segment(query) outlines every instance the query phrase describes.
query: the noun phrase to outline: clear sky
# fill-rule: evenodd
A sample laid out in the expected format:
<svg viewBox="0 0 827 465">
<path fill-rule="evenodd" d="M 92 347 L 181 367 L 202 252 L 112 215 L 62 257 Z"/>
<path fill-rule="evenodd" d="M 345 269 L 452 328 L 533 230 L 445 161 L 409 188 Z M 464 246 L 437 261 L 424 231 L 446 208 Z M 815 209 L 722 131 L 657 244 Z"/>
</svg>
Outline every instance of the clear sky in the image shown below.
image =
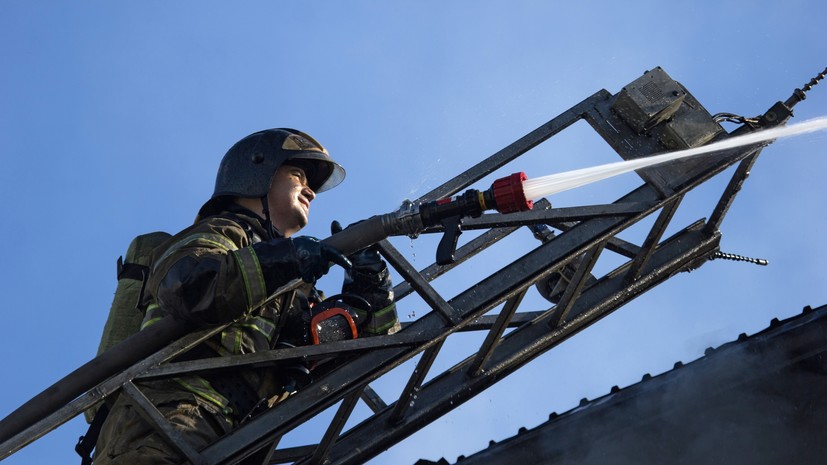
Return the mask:
<svg viewBox="0 0 827 465">
<path fill-rule="evenodd" d="M 0 4 L 0 190 L 4 252 L 0 284 L 5 331 L 0 343 L 3 377 L 0 418 L 94 356 L 115 286 L 115 262 L 136 234 L 157 230 L 175 232 L 191 224 L 198 208 L 211 194 L 217 164 L 228 147 L 247 134 L 268 127 L 296 127 L 318 138 L 349 171 L 345 183 L 314 201 L 311 224 L 303 233 L 325 238 L 332 219 L 347 223 L 395 209 L 404 198 L 417 198 L 604 87 L 613 93 L 657 65 L 683 84 L 710 111 L 758 116 L 827 66 L 823 1 L 573 2 L 460 1 L 224 2 L 211 1 L 73 2 L 7 0 Z M 700 357 L 705 349 L 763 329 L 771 319 L 796 315 L 803 306 L 827 304 L 824 200 L 827 196 L 827 135 L 823 132 L 776 142 L 764 151 L 723 226 L 723 251 L 768 259 L 769 267 L 717 260 L 669 280 L 373 461 L 377 463 L 412 464 L 419 458 L 452 460 L 544 421 L 552 411 L 567 412 L 584 397 L 594 398 L 638 381 L 644 373 L 656 374 Z M 495 176 L 523 169 L 532 177 L 619 160 L 583 122 Z M 8 464 L 78 463 L 72 447 L 86 425 L 77 418 L 6 460 Z M 550 198 L 556 206 L 609 203 L 641 182 L 634 174 Z M 506 245 L 493 260 L 436 280 L 435 285 L 449 299 L 515 256 Z M 725 179 L 681 205 L 675 227 L 709 215 Z M 433 262 L 434 240 L 395 239 L 393 243 L 421 269 Z M 827 83 L 821 83 L 796 108 L 795 122 L 827 114 Z M 404 322 L 424 315 L 425 307 L 413 301 L 398 309 Z M 337 269 L 320 283 L 336 292 L 342 275 Z M 289 439 L 301 445 L 322 433 L 309 429 Z M 640 243 L 645 228 L 623 237 Z M 450 360 L 438 360 L 435 369 L 449 367 Z M 475 187 L 488 188 L 493 176 Z"/>
</svg>

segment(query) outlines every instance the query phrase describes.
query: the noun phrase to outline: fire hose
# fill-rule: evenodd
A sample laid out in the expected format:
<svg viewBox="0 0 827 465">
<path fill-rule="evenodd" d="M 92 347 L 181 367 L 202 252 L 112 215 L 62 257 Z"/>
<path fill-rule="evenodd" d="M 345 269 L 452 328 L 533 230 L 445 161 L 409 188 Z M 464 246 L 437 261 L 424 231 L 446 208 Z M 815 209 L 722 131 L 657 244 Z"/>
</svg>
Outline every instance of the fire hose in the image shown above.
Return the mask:
<svg viewBox="0 0 827 465">
<path fill-rule="evenodd" d="M 437 249 L 437 262 L 444 265 L 452 261 L 461 227 L 462 218 L 480 216 L 485 210 L 495 210 L 501 213 L 507 213 L 530 210 L 534 203 L 525 197 L 522 186 L 527 176 L 521 172 L 497 180 L 485 191 L 470 189 L 460 196 L 422 203 L 405 201 L 399 209 L 391 213 L 374 216 L 355 224 L 321 241 L 348 255 L 392 236 L 406 235 L 415 236 L 431 227 L 442 225 L 445 229 L 445 234 Z M 53 412 L 80 396 L 115 374 L 150 356 L 193 330 L 190 326 L 169 316 L 124 340 L 80 367 L 37 395 L 0 421 L 0 443 L 5 443 L 47 417 Z M 284 293 L 297 287 L 302 281 L 297 279 L 278 289 L 265 303 Z"/>
</svg>

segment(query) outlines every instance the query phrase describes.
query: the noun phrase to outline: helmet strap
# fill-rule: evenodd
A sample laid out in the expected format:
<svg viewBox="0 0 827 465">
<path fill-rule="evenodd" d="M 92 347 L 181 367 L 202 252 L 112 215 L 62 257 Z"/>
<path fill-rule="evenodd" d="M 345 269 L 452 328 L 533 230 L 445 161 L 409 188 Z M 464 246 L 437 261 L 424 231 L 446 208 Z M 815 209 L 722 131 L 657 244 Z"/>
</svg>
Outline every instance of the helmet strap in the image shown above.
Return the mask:
<svg viewBox="0 0 827 465">
<path fill-rule="evenodd" d="M 278 237 L 279 235 L 276 231 L 271 219 L 271 215 L 269 209 L 268 194 L 260 198 L 262 209 L 264 216 L 265 222 L 264 226 L 266 231 L 270 234 L 271 238 Z"/>
</svg>

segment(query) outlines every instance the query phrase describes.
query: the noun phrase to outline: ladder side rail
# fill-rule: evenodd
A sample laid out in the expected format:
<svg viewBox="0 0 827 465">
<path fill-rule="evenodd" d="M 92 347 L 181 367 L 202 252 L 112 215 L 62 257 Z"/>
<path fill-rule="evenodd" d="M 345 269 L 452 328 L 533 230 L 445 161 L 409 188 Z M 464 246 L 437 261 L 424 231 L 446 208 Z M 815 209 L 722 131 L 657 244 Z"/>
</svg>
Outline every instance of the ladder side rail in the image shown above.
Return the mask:
<svg viewBox="0 0 827 465">
<path fill-rule="evenodd" d="M 693 227 L 674 237 L 656 250 L 640 278 L 630 288 L 622 281 L 630 262 L 609 279 L 603 279 L 583 292 L 571 311 L 569 318 L 552 331 L 547 316 L 520 327 L 508 334 L 494 350 L 486 370 L 476 377 L 468 377 L 466 369 L 473 361 L 473 356 L 428 382 L 419 393 L 418 402 L 402 421 L 395 424 L 387 422 L 388 411 L 374 415 L 345 433 L 338 444 L 331 451 L 329 458 L 330 464 L 351 464 L 362 463 L 377 455 L 463 403 L 552 348 L 693 263 L 711 255 L 717 248 L 721 235 L 709 235 L 702 232 L 703 223 L 696 223 Z"/>
<path fill-rule="evenodd" d="M 106 397 L 114 393 L 126 383 L 137 378 L 161 364 L 186 352 L 223 329 L 226 325 L 210 328 L 188 334 L 169 344 L 155 353 L 93 386 L 65 404 L 59 399 L 43 396 L 50 391 L 45 391 L 34 398 L 30 402 L 43 398 L 45 403 L 56 403 L 61 402 L 62 406 L 11 437 L 0 445 L 0 460 L 10 455 L 87 410 Z M 119 346 L 117 345 L 108 351 L 107 357 L 115 356 Z M 100 357 L 97 357 L 83 366 L 93 366 Z M 64 392 L 58 392 L 57 396 L 69 396 Z M 61 386 L 62 380 L 51 387 Z M 80 382 L 72 382 L 74 387 Z M 99 374 L 95 374 L 98 378 L 103 377 Z M 17 411 L 22 411 L 26 404 Z M 147 334 L 153 333 L 149 330 Z M 13 414 L 6 418 L 11 418 Z"/>
<path fill-rule="evenodd" d="M 649 185 L 643 185 L 619 201 L 656 202 L 650 210 L 633 217 L 599 218 L 581 223 L 567 234 L 563 234 L 540 246 L 449 301 L 452 307 L 463 312 L 463 324 L 451 327 L 447 326 L 440 316 L 434 313 L 427 314 L 403 330 L 436 335 L 431 343 L 412 349 L 399 348 L 379 349 L 352 360 L 346 365 L 328 374 L 317 382 L 324 388 L 300 391 L 274 409 L 263 414 L 220 440 L 204 451 L 211 463 L 230 463 L 231 459 L 251 443 L 273 434 L 283 434 L 340 399 L 356 386 L 373 380 L 459 329 L 466 322 L 470 322 L 548 274 L 549 267 L 580 255 L 601 241 L 632 225 L 664 204 L 657 199 L 658 194 Z"/>
</svg>

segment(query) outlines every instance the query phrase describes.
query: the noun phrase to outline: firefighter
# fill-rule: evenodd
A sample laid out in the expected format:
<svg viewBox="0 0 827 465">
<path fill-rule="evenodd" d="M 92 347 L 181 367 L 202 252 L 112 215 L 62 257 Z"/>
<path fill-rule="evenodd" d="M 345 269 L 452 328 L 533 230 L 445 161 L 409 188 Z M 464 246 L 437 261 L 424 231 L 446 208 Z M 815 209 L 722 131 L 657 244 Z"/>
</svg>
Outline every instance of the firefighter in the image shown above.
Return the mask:
<svg viewBox="0 0 827 465">
<path fill-rule="evenodd" d="M 268 129 L 247 136 L 230 148 L 220 163 L 213 195 L 200 209 L 195 224 L 172 237 L 154 251 L 145 297 L 146 311 L 142 329 L 169 314 L 196 329 L 205 325 L 234 322 L 222 332 L 183 356 L 179 360 L 244 354 L 307 342 L 307 313 L 311 306 L 322 299 L 313 284 L 328 271 L 331 262 L 346 268 L 343 293 L 356 293 L 368 307 L 369 325 L 362 330 L 369 335 L 389 334 L 399 329 L 387 266 L 376 251 L 369 248 L 349 257 L 311 237 L 295 235 L 308 223 L 310 206 L 317 194 L 334 187 L 344 179 L 344 170 L 313 137 L 292 129 Z M 298 361 L 274 368 L 245 369 L 230 373 L 189 375 L 173 379 L 138 383 L 140 389 L 194 450 L 201 450 L 255 414 L 274 405 L 311 382 L 313 373 Z M 94 456 L 94 464 L 179 464 L 184 458 L 146 422 L 124 394 L 116 400 L 102 428 Z M 290 302 L 287 293 L 262 306 L 270 294 L 299 277 L 305 283 Z"/>
</svg>

